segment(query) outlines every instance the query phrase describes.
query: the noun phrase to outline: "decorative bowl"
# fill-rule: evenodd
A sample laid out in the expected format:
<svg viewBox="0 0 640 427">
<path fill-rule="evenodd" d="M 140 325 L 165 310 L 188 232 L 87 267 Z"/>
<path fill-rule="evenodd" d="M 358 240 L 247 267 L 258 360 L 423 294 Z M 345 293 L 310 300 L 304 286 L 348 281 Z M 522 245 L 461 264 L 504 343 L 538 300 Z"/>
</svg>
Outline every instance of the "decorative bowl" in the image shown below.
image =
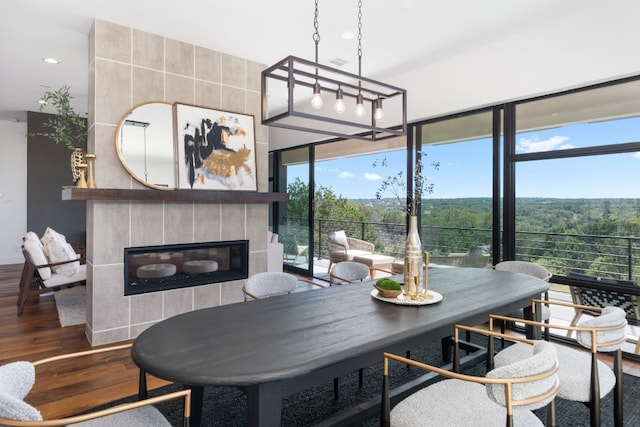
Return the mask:
<svg viewBox="0 0 640 427">
<path fill-rule="evenodd" d="M 378 291 L 380 295 L 381 296 L 385 298 L 395 298 L 402 293 L 402 290 L 393 290 L 381 289 L 383 288 L 376 286 L 378 285 L 374 285 L 374 286 Z"/>
</svg>

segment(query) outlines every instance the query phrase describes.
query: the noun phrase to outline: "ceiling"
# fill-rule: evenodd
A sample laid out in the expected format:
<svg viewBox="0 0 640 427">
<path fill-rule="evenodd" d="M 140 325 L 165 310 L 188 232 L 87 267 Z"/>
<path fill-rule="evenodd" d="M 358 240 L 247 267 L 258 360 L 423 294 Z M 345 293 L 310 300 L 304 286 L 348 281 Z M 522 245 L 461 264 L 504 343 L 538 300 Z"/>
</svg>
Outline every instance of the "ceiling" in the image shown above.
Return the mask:
<svg viewBox="0 0 640 427">
<path fill-rule="evenodd" d="M 0 53 L 3 57 L 0 72 L 0 120 L 26 121 L 26 111 L 36 111 L 45 86 L 56 89 L 63 85 L 70 86 L 77 111 L 82 114 L 88 111 L 88 36 L 94 17 L 270 65 L 290 54 L 312 60 L 314 55 L 313 30 L 314 0 L 237 0 L 224 2 L 216 0 L 184 0 L 180 2 L 161 2 L 157 0 L 54 0 L 13 0 L 4 4 L 0 20 Z M 625 7 L 622 0 L 603 2 L 596 0 L 516 0 L 362 0 L 362 75 L 406 88 L 409 94 L 435 90 L 429 79 L 403 78 L 407 71 L 436 65 L 441 62 L 500 44 L 525 34 L 530 38 L 548 33 L 550 23 L 572 19 L 586 31 L 591 31 L 585 15 L 597 22 L 601 8 L 603 14 Z M 357 0 L 321 0 L 319 6 L 319 61 L 327 64 L 336 59 L 347 62 L 340 69 L 357 74 L 357 37 L 348 41 L 341 38 L 342 32 L 351 31 L 357 35 Z M 409 104 L 409 120 L 421 117 L 414 105 Z M 41 60 L 52 56 L 62 63 L 50 66 Z"/>
</svg>

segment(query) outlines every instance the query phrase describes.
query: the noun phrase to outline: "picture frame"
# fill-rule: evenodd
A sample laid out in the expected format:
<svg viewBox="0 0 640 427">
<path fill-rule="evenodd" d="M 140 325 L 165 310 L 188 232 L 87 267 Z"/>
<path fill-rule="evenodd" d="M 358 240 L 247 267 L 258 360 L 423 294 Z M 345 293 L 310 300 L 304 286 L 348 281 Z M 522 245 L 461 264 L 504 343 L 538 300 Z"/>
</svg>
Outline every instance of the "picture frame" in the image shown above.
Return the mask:
<svg viewBox="0 0 640 427">
<path fill-rule="evenodd" d="M 174 125 L 178 166 L 177 171 L 177 184 L 179 189 L 192 189 L 244 191 L 257 191 L 257 179 L 255 145 L 255 117 L 251 115 L 196 106 L 186 104 L 174 103 Z"/>
</svg>

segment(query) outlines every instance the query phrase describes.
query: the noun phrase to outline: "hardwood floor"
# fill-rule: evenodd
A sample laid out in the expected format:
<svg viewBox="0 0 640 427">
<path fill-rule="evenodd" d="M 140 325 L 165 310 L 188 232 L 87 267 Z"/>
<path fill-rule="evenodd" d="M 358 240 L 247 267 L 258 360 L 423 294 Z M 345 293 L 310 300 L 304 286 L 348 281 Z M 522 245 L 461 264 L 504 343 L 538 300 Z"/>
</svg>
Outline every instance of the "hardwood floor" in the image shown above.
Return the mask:
<svg viewBox="0 0 640 427">
<path fill-rule="evenodd" d="M 117 399 L 136 394 L 137 390 L 138 370 L 130 358 L 129 350 L 77 359 L 71 362 L 58 362 L 37 370 L 36 384 L 26 400 L 42 412 L 44 419 L 49 419 L 74 414 Z M 85 335 L 84 325 L 60 328 L 53 295 L 28 300 L 23 316 L 18 317 L 16 303 L 18 291 L 18 284 L 22 270 L 22 265 L 0 265 L 0 365 L 9 362 L 19 360 L 35 361 L 43 358 L 67 353 L 92 349 Z M 624 371 L 633 375 L 640 376 L 640 363 L 624 360 Z M 149 387 L 154 388 L 166 384 L 166 382 L 149 377 Z"/>
<path fill-rule="evenodd" d="M 128 349 L 118 352 L 79 358 L 72 361 L 55 362 L 37 369 L 36 384 L 26 400 L 41 411 L 45 420 L 74 414 L 111 401 L 137 393 L 138 369 L 131 360 Z M 81 325 L 62 328 L 59 323 L 54 299 L 51 295 L 33 298 L 28 301 L 22 316 L 17 317 L 17 304 L 18 285 L 23 265 L 0 265 L 0 365 L 13 361 L 21 360 L 34 361 L 47 357 L 73 352 L 92 349 L 85 335 L 85 326 Z M 150 379 L 149 388 L 157 387 L 166 383 L 156 379 Z"/>
</svg>

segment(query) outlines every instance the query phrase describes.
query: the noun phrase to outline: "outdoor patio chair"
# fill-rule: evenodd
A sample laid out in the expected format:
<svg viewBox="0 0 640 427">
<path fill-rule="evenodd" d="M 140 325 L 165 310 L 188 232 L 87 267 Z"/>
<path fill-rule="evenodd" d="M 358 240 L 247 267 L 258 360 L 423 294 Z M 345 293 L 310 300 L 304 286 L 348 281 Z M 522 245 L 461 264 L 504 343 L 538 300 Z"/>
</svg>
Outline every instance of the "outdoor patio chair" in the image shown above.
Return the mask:
<svg viewBox="0 0 640 427">
<path fill-rule="evenodd" d="M 591 427 L 601 426 L 600 400 L 613 390 L 613 402 L 614 426 L 619 427 L 623 426 L 622 354 L 621 349 L 626 337 L 625 330 L 627 323 L 624 310 L 617 307 L 609 307 L 601 308 L 575 305 L 570 303 L 533 299 L 532 309 L 542 303 L 589 310 L 594 313 L 599 313 L 599 316 L 582 320 L 576 326 L 548 325 L 552 329 L 571 330 L 577 332 L 577 343 L 583 347 L 589 349 L 590 353 L 564 345 L 555 344 L 560 364 L 558 375 L 560 382 L 558 397 L 583 403 L 589 407 Z M 504 366 L 530 357 L 531 349 L 518 343 L 506 348 L 498 353 L 495 358 L 495 366 Z M 494 321 L 516 321 L 536 327 L 545 327 L 547 323 L 511 318 L 506 316 L 490 315 L 489 329 L 493 329 Z M 604 352 L 613 353 L 613 369 L 598 359 L 598 354 Z"/>
<path fill-rule="evenodd" d="M 121 345 L 52 357 L 34 362 L 19 361 L 6 364 L 0 367 L 0 425 L 7 426 L 74 426 L 93 427 L 116 426 L 161 426 L 172 427 L 167 419 L 152 405 L 161 402 L 179 398 L 184 400 L 184 425 L 189 426 L 191 391 L 188 389 L 162 395 L 156 397 L 120 405 L 97 411 L 93 411 L 85 414 L 58 419 L 43 420 L 41 412 L 23 400 L 31 390 L 35 382 L 36 376 L 36 368 L 56 362 L 74 359 L 79 357 L 120 350 L 130 350 L 131 344 Z M 57 370 L 48 367 L 41 375 L 51 374 L 49 381 L 59 381 Z M 62 370 L 72 370 L 72 365 L 68 364 Z"/>
<path fill-rule="evenodd" d="M 333 264 L 343 261 L 353 261 L 354 257 L 360 255 L 369 255 L 374 253 L 375 249 L 375 244 L 359 239 L 351 237 L 347 237 L 344 230 L 330 232 L 327 240 L 327 245 L 329 252 L 329 261 L 328 271 L 330 272 Z"/>
<path fill-rule="evenodd" d="M 282 238 L 283 249 L 285 261 L 290 260 L 292 261 L 294 265 L 298 263 L 298 260 L 302 257 L 304 257 L 306 263 L 310 262 L 308 256 L 309 245 L 299 245 L 296 236 L 293 234 L 285 234 L 281 236 Z"/>
<path fill-rule="evenodd" d="M 418 427 L 470 425 L 543 426 L 542 422 L 532 411 L 549 405 L 548 417 L 555 417 L 554 399 L 560 386 L 557 374 L 559 367 L 556 349 L 552 344 L 545 341 L 531 341 L 523 338 L 508 336 L 477 328 L 456 325 L 454 334 L 456 345 L 456 358 L 454 372 L 399 356 L 384 352 L 383 377 L 383 388 L 380 426 L 414 426 Z M 461 329 L 468 333 L 472 332 L 489 336 L 491 342 L 493 336 L 519 341 L 528 348 L 530 355 L 526 358 L 489 371 L 485 377 L 459 374 L 459 365 L 458 336 Z M 426 387 L 406 397 L 391 410 L 390 397 L 389 363 L 390 359 L 435 373 L 448 378 Z M 493 355 L 493 351 L 488 351 L 489 358 Z"/>
</svg>

